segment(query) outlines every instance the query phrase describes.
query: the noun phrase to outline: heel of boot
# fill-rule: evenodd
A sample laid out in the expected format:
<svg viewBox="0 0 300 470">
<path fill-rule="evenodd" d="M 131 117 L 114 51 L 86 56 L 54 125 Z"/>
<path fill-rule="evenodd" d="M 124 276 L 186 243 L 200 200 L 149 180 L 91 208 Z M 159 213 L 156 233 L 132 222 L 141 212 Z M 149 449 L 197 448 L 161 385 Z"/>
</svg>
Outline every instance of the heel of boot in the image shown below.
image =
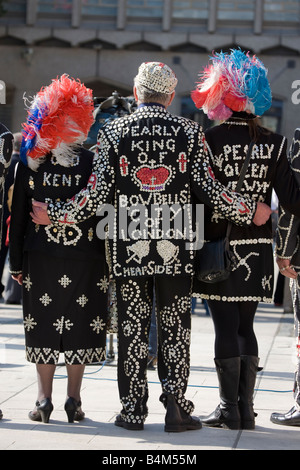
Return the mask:
<svg viewBox="0 0 300 470">
<path fill-rule="evenodd" d="M 237 430 L 241 429 L 241 422 L 239 413 L 237 405 L 231 407 L 227 405 L 226 408 L 224 406 L 218 405 L 214 412 L 213 412 L 208 416 L 201 419 L 204 426 L 213 427 L 221 427 L 225 429 Z"/>
<path fill-rule="evenodd" d="M 254 390 L 256 380 L 257 372 L 259 369 L 258 365 L 259 359 L 257 356 L 251 356 L 241 355 L 241 369 L 239 389 L 239 405 L 241 420 L 241 428 L 247 430 L 251 430 L 255 429 L 255 418 L 257 415 L 254 410 L 253 406 L 253 402 Z"/>
<path fill-rule="evenodd" d="M 239 421 L 227 421 L 222 423 L 222 427 L 225 429 L 232 430 L 239 430 L 241 429 L 241 425 Z"/>
<path fill-rule="evenodd" d="M 253 420 L 249 420 L 247 421 L 242 421 L 241 424 L 241 429 L 246 430 L 254 430 L 255 428 L 255 421 Z"/>
<path fill-rule="evenodd" d="M 171 424 L 165 424 L 164 431 L 167 432 L 182 432 L 182 430 L 183 430 L 181 425 Z"/>
<path fill-rule="evenodd" d="M 200 419 L 197 417 L 193 417 L 179 407 L 173 395 L 167 395 L 165 402 L 166 411 L 165 422 L 165 426 L 164 428 L 165 432 L 182 432 L 184 431 L 201 429 L 202 425 Z"/>
</svg>

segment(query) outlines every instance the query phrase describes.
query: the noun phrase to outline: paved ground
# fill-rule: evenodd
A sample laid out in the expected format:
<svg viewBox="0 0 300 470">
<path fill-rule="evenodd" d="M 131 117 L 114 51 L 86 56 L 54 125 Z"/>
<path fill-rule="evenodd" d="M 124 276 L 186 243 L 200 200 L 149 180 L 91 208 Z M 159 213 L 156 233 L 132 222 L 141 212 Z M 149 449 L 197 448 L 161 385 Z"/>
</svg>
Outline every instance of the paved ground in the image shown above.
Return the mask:
<svg viewBox="0 0 300 470">
<path fill-rule="evenodd" d="M 149 414 L 144 431 L 127 431 L 114 425 L 114 419 L 120 409 L 116 378 L 116 338 L 113 339 L 115 360 L 106 365 L 87 366 L 83 382 L 82 397 L 83 405 L 87 418 L 80 423 L 68 424 L 63 407 L 66 393 L 65 367 L 61 364 L 57 369 L 54 385 L 53 403 L 55 407 L 49 424 L 31 422 L 27 416 L 35 401 L 37 388 L 35 366 L 26 362 L 24 358 L 24 340 L 21 307 L 2 304 L 0 308 L 0 404 L 4 416 L 0 423 L 0 449 L 5 450 L 103 450 L 111 459 L 115 455 L 121 456 L 129 450 L 132 457 L 137 450 L 143 451 L 143 459 L 157 452 L 182 454 L 187 453 L 190 457 L 203 450 L 300 450 L 300 429 L 275 425 L 269 419 L 272 411 L 287 411 L 293 404 L 292 386 L 295 363 L 295 344 L 292 314 L 283 313 L 283 309 L 261 304 L 257 314 L 255 326 L 260 348 L 260 365 L 264 367 L 257 377 L 255 407 L 258 414 L 255 431 L 232 431 L 208 428 L 177 434 L 164 432 L 164 408 L 158 400 L 161 391 L 156 371 L 148 371 L 150 386 Z M 200 304 L 196 309 L 192 326 L 191 371 L 187 397 L 195 402 L 195 415 L 208 415 L 218 405 L 218 390 L 213 358 L 214 331 L 211 319 Z"/>
</svg>

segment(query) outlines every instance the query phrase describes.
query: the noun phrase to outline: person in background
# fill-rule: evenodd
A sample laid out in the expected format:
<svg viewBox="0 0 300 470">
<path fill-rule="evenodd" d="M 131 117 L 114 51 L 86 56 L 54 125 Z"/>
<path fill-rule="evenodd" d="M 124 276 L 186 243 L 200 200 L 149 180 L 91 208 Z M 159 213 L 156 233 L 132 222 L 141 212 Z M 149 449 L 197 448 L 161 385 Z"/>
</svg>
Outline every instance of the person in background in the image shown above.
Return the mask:
<svg viewBox="0 0 300 470">
<path fill-rule="evenodd" d="M 191 202 L 191 192 L 195 192 L 202 200 L 237 224 L 264 223 L 272 211 L 265 204 L 241 198 L 239 194 L 227 190 L 211 177 L 203 132 L 197 123 L 171 114 L 167 109 L 174 98 L 177 79 L 173 71 L 166 64 L 159 62 L 142 63 L 134 80 L 134 94 L 139 108 L 133 113 L 109 123 L 100 130 L 93 170 L 88 186 L 65 204 L 59 202 L 47 204 L 38 201 L 34 202 L 33 221 L 43 224 L 63 224 L 67 221 L 83 221 L 95 213 L 99 205 L 112 212 L 113 223 L 108 217 L 109 259 L 110 273 L 116 284 L 118 316 L 118 380 L 119 394 L 122 408 L 115 421 L 115 425 L 130 430 L 143 430 L 148 411 L 147 404 L 148 398 L 147 365 L 150 325 L 153 303 L 153 288 L 155 288 L 155 301 L 157 314 L 158 348 L 157 368 L 162 390 L 160 400 L 166 409 L 164 428 L 166 432 L 178 432 L 201 429 L 201 421 L 192 415 L 194 405 L 186 396 L 190 364 L 191 290 L 194 255 L 194 244 L 192 211 L 186 212 L 185 225 L 182 237 L 177 237 L 174 228 L 174 217 L 163 217 L 161 211 L 175 204 L 183 212 Z M 141 238 L 135 229 L 138 217 L 137 209 L 141 211 Z M 166 220 L 170 223 L 171 230 L 166 231 Z M 147 225 L 142 224 L 145 213 Z"/>
<path fill-rule="evenodd" d="M 86 363 L 100 363 L 105 358 L 108 279 L 107 274 L 103 240 L 99 240 L 96 234 L 98 218 L 94 216 L 79 225 L 73 222 L 63 225 L 40 226 L 33 223 L 30 216 L 33 198 L 48 201 L 64 201 L 70 199 L 74 193 L 87 185 L 92 168 L 94 154 L 82 147 L 93 121 L 93 93 L 78 80 L 71 79 L 65 74 L 41 89 L 34 98 L 28 110 L 28 117 L 24 127 L 20 156 L 21 161 L 18 165 L 14 186 L 10 230 L 10 273 L 22 286 L 26 357 L 28 361 L 36 364 L 38 387 L 36 406 L 29 414 L 30 420 L 48 422 L 53 409 L 52 396 L 53 378 L 60 353 L 64 353 L 68 379 L 65 409 L 69 422 L 84 419 L 81 403 L 81 385 Z"/>
<path fill-rule="evenodd" d="M 0 272 L 4 270 L 4 266 L 9 255 L 9 228 L 11 216 L 11 208 L 14 182 L 16 167 L 20 160 L 20 148 L 22 140 L 22 132 L 13 134 L 14 140 L 12 157 L 7 177 L 5 183 L 4 208 L 5 213 L 2 238 L 3 244 L 0 253 Z M 21 304 L 22 300 L 22 290 L 20 285 L 9 275 L 5 282 L 3 296 L 5 304 Z"/>
<path fill-rule="evenodd" d="M 300 251 L 299 247 L 300 225 L 300 217 L 292 214 L 280 205 L 279 210 L 279 217 L 276 236 L 276 250 L 277 262 L 280 272 L 286 281 L 290 280 L 290 288 L 294 314 L 295 332 L 297 340 L 296 345 L 296 353 L 297 365 L 295 373 L 294 386 L 294 404 L 288 412 L 284 413 L 276 412 L 272 413 L 270 419 L 273 423 L 288 426 L 300 426 L 300 287 L 299 283 L 300 265 Z M 299 175 L 300 167 L 299 149 L 300 137 L 300 130 L 298 127 L 294 133 L 293 140 L 290 149 L 289 156 L 289 160 L 295 179 L 300 187 L 300 179 Z"/>
<path fill-rule="evenodd" d="M 196 107 L 203 110 L 211 120 L 217 120 L 223 122 L 205 131 L 206 142 L 212 163 L 211 173 L 228 189 L 235 190 L 250 144 L 253 144 L 251 156 L 241 191 L 242 195 L 254 201 L 261 201 L 271 206 L 272 189 L 275 190 L 281 204 L 296 215 L 300 215 L 300 194 L 296 183 L 291 173 L 286 154 L 287 139 L 262 127 L 258 118 L 271 107 L 272 101 L 271 91 L 265 66 L 256 56 L 252 57 L 239 49 L 233 49 L 228 53 L 216 53 L 211 57 L 209 66 L 205 68 L 197 86 L 192 95 Z M 215 283 L 207 283 L 195 280 L 193 286 L 194 295 L 207 300 L 215 328 L 215 363 L 218 377 L 220 401 L 216 409 L 201 420 L 205 426 L 220 426 L 232 429 L 255 429 L 255 414 L 253 408 L 253 395 L 258 367 L 258 346 L 254 328 L 254 319 L 258 302 L 272 302 L 274 276 L 272 222 L 270 218 L 266 223 L 260 226 L 253 224 L 242 227 L 233 225 L 230 235 L 230 245 L 236 260 L 236 267 L 231 271 L 228 279 Z M 205 240 L 215 240 L 226 237 L 227 222 L 220 210 L 207 207 L 205 211 Z"/>
<path fill-rule="evenodd" d="M 150 326 L 149 335 L 149 339 L 148 356 L 147 369 L 152 370 L 154 370 L 157 363 L 157 333 L 156 316 L 155 295 L 155 288 L 153 288 L 152 309 L 151 319 Z"/>
<path fill-rule="evenodd" d="M 7 128 L 4 124 L 0 123 L 0 184 L 0 241 L 1 239 L 2 230 L 3 224 L 3 217 L 4 195 L 4 191 L 5 181 L 8 171 L 11 159 L 13 146 L 13 135 Z M 0 409 L 0 419 L 4 418 L 3 417 L 3 413 Z"/>
<path fill-rule="evenodd" d="M 0 280 L 2 279 L 4 268 L 6 261 L 8 252 L 7 237 L 7 233 L 8 229 L 7 222 L 10 216 L 10 211 L 8 205 L 9 191 L 14 182 L 15 170 L 16 165 L 19 161 L 20 149 L 22 137 L 21 131 L 13 134 L 13 146 L 10 164 L 7 173 L 5 180 L 4 188 L 3 205 L 3 217 L 2 238 L 0 254 Z M 0 283 L 0 294 L 2 294 L 6 286 Z"/>
</svg>

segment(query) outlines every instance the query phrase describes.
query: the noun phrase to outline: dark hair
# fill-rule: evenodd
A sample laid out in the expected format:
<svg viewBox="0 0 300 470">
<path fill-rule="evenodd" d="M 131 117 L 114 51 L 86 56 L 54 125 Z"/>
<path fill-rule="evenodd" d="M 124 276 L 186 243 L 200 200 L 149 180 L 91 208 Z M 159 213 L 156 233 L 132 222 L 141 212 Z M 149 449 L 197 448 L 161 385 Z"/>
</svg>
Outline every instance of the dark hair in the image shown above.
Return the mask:
<svg viewBox="0 0 300 470">
<path fill-rule="evenodd" d="M 268 135 L 272 134 L 272 131 L 262 126 L 259 118 L 257 116 L 255 119 L 251 119 L 248 121 L 249 131 L 251 139 L 255 141 L 256 142 L 259 138 L 260 135 Z"/>
</svg>

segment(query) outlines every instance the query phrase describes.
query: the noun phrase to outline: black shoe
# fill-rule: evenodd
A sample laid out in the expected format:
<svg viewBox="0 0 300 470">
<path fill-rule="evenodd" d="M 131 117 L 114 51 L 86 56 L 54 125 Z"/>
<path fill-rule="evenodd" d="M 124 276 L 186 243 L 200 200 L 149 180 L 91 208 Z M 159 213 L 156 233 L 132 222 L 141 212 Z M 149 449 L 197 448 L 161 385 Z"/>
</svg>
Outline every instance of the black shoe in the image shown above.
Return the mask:
<svg viewBox="0 0 300 470">
<path fill-rule="evenodd" d="M 291 426 L 300 426 L 300 411 L 297 410 L 295 406 L 293 406 L 288 412 L 284 414 L 278 413 L 272 413 L 270 419 L 273 423 L 282 425 Z"/>
<path fill-rule="evenodd" d="M 0 411 L 0 419 L 4 418 L 3 417 L 3 414 L 1 409 Z"/>
<path fill-rule="evenodd" d="M 202 428 L 202 425 L 200 419 L 192 416 L 183 410 L 178 404 L 175 399 L 174 395 L 168 395 L 162 394 L 160 400 L 164 405 L 166 409 L 165 424 L 164 432 L 182 432 L 190 430 L 197 430 Z"/>
<path fill-rule="evenodd" d="M 74 420 L 79 421 L 83 420 L 85 416 L 85 414 L 81 409 L 81 401 L 77 402 L 74 398 L 70 397 L 66 400 L 64 407 L 67 414 L 69 424 L 74 422 Z"/>
<path fill-rule="evenodd" d="M 124 421 L 120 413 L 118 416 L 117 414 L 114 424 L 119 427 L 123 427 L 124 429 L 131 430 L 143 430 L 144 428 L 144 424 L 142 423 L 138 423 L 128 422 Z"/>
<path fill-rule="evenodd" d="M 53 405 L 50 399 L 46 398 L 40 402 L 38 400 L 36 403 L 36 411 L 33 411 L 29 412 L 29 418 L 33 421 L 41 421 L 44 423 L 48 423 L 49 421 L 50 416 L 53 410 Z"/>
</svg>

